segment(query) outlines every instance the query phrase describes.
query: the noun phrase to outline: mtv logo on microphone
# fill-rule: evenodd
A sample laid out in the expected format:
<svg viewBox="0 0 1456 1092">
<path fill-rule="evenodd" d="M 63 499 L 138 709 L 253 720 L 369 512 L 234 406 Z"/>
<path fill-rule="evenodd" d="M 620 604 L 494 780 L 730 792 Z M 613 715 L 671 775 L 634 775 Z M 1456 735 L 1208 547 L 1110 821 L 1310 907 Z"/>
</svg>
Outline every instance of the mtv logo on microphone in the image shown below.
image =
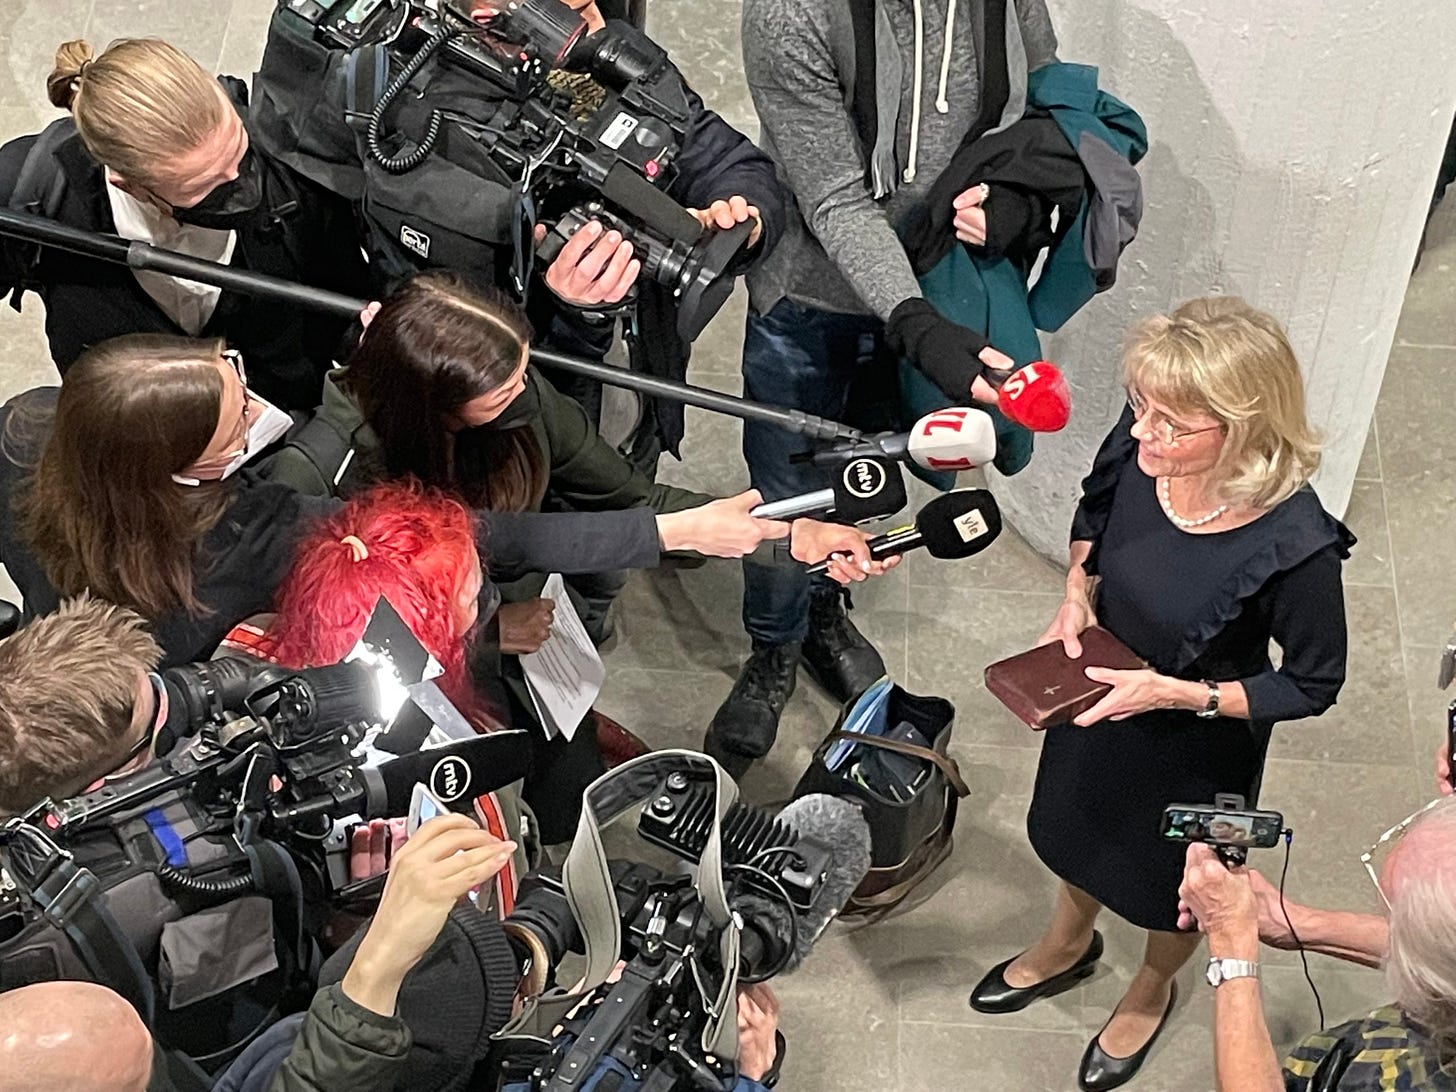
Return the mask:
<svg viewBox="0 0 1456 1092">
<path fill-rule="evenodd" d="M 469 788 L 471 780 L 471 772 L 468 764 L 458 756 L 448 755 L 439 760 L 431 772 L 428 784 L 430 791 L 442 802 L 449 803 L 460 798 Z"/>
<path fill-rule="evenodd" d="M 847 464 L 842 475 L 843 485 L 850 495 L 862 499 L 869 499 L 876 496 L 884 490 L 888 475 L 885 464 L 872 458 L 858 458 Z"/>
<path fill-rule="evenodd" d="M 952 523 L 963 542 L 968 543 L 980 538 L 990 533 L 990 529 L 982 512 L 974 509 L 953 519 Z"/>
</svg>

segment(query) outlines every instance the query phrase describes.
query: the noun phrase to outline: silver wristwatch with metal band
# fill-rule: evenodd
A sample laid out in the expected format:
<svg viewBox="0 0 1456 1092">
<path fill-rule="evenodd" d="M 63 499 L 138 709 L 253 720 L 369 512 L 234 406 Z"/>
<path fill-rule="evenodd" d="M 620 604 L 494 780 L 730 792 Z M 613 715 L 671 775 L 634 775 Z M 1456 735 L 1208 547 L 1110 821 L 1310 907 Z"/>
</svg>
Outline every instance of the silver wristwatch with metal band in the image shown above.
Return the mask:
<svg viewBox="0 0 1456 1092">
<path fill-rule="evenodd" d="M 1259 975 L 1259 963 L 1252 961 L 1227 958 L 1210 958 L 1205 976 L 1210 985 L 1215 988 L 1224 982 L 1233 979 L 1252 977 L 1257 979 Z"/>
</svg>

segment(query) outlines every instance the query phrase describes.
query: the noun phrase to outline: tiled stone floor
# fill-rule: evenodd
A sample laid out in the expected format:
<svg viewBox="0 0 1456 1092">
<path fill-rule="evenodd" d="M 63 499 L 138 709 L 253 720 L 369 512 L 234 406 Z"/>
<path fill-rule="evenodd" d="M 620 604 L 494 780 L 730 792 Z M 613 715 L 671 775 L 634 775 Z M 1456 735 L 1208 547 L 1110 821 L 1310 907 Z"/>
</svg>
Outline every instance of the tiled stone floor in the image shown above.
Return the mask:
<svg viewBox="0 0 1456 1092">
<path fill-rule="evenodd" d="M 1054 887 L 1023 838 L 1023 822 L 1037 757 L 1037 741 L 988 697 L 979 680 L 983 664 L 1024 647 L 1059 602 L 1060 574 L 1009 533 L 991 551 L 955 565 L 912 556 L 898 572 L 856 594 L 858 623 L 880 646 L 893 673 L 913 690 L 947 695 L 959 708 L 955 750 L 974 792 L 963 810 L 955 853 L 916 909 L 867 928 L 835 927 L 802 970 L 780 984 L 791 1051 L 783 1087 L 801 1092 L 857 1087 L 912 1090 L 944 1088 L 1031 1092 L 1071 1089 L 1083 1044 L 1100 1027 L 1139 955 L 1137 931 L 1108 919 L 1106 965 L 1083 987 L 1011 1017 L 987 1019 L 968 1010 L 965 993 L 984 970 L 1032 939 Z M 1288 891 L 1302 902 L 1369 909 L 1375 901 L 1356 858 L 1377 833 L 1431 795 L 1430 755 L 1440 732 L 1444 700 L 1434 686 L 1436 660 L 1456 612 L 1447 566 L 1456 531 L 1456 449 L 1447 397 L 1456 381 L 1456 205 L 1454 201 L 1437 217 L 1423 264 L 1414 276 L 1347 521 L 1362 541 L 1346 571 L 1352 653 L 1350 677 L 1338 706 L 1319 721 L 1281 726 L 1268 765 L 1264 800 L 1284 812 L 1297 832 Z M 658 745 L 695 745 L 748 648 L 738 622 L 740 579 L 734 564 L 715 564 L 634 578 L 624 597 L 602 707 Z M 53 49 L 64 38 L 83 35 L 99 46 L 117 35 L 161 34 L 218 69 L 246 76 L 258 57 L 271 0 L 3 0 L 0 4 L 0 138 L 36 130 L 52 116 L 42 90 Z M 712 0 L 655 0 L 651 27 L 719 112 L 753 132 L 751 106 L 738 68 L 737 4 Z M 1189 970 L 1176 1016 L 1134 1088 L 1189 1091 L 1212 1088 L 1208 991 Z M 782 797 L 835 716 L 833 706 L 804 679 L 785 716 L 778 750 L 746 783 L 747 795 L 763 801 Z M 747 485 L 735 424 L 690 409 L 685 462 L 664 467 L 667 480 L 706 489 L 733 490 Z M 26 315 L 0 318 L 0 397 L 52 379 L 33 302 Z M 1283 1045 L 1314 1026 L 1315 1010 L 1295 957 L 1270 954 L 1264 988 L 1275 1037 Z M 740 295 L 706 332 L 694 361 L 695 380 L 735 390 L 743 305 Z M 1311 961 L 1331 1021 L 1354 1015 L 1384 998 L 1380 977 L 1317 957 Z"/>
</svg>

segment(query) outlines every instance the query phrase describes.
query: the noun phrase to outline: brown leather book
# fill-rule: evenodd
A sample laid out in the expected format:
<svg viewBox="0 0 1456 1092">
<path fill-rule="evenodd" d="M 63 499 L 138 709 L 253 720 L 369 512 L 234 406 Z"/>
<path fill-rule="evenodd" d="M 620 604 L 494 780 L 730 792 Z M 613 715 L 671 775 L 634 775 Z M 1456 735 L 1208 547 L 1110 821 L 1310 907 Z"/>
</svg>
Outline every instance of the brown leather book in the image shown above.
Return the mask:
<svg viewBox="0 0 1456 1092">
<path fill-rule="evenodd" d="M 1122 670 L 1142 669 L 1148 665 L 1109 631 L 1094 625 L 1080 634 L 1083 650 L 1080 660 L 1069 658 L 1059 641 L 1023 652 L 989 665 L 985 670 L 984 679 L 987 689 L 1027 725 L 1036 730 L 1067 723 L 1097 703 L 1112 687 L 1087 679 L 1083 669 L 1093 666 Z"/>
</svg>

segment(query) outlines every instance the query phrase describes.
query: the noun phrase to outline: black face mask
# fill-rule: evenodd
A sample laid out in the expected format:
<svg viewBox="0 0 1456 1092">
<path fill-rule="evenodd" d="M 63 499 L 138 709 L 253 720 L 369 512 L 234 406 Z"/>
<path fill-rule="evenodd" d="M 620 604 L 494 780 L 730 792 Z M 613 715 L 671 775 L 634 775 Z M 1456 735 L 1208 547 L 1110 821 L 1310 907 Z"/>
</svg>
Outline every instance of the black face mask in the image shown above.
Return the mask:
<svg viewBox="0 0 1456 1092">
<path fill-rule="evenodd" d="M 254 215 L 262 204 L 263 192 L 263 167 L 260 159 L 250 146 L 239 163 L 237 177 L 216 187 L 195 205 L 183 208 L 174 207 L 171 216 L 180 223 L 220 230 L 234 230 Z"/>
</svg>

